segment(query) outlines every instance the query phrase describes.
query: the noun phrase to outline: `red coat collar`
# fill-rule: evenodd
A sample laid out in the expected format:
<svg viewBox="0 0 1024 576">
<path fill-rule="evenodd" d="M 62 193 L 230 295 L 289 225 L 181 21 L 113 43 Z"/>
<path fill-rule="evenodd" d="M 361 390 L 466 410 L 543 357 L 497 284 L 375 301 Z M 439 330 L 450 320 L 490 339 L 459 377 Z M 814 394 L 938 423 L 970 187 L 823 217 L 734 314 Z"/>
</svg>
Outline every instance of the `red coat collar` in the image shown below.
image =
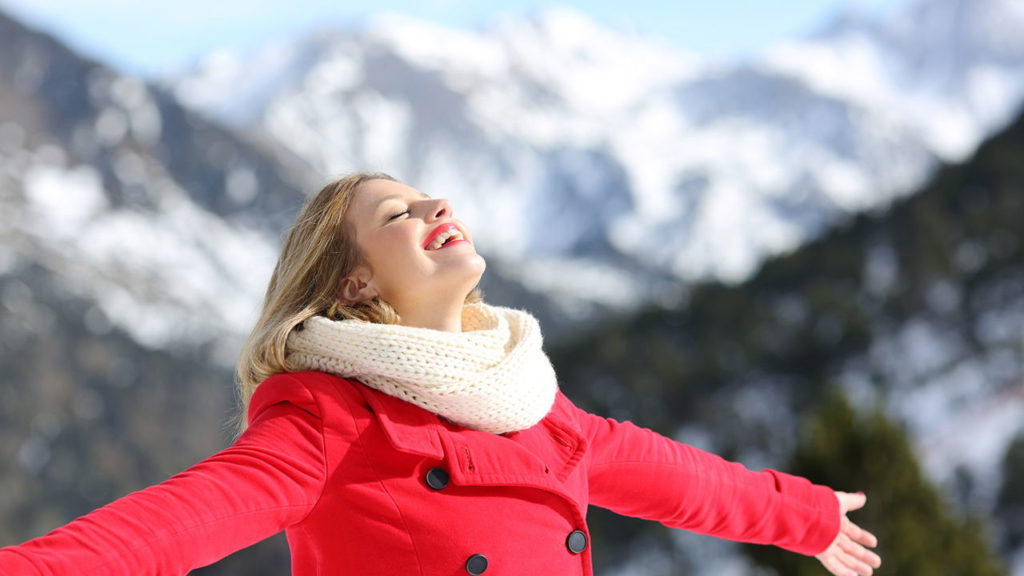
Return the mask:
<svg viewBox="0 0 1024 576">
<path fill-rule="evenodd" d="M 368 387 L 358 382 L 353 382 L 369 405 L 390 443 L 396 450 L 448 462 L 452 480 L 460 485 L 494 486 L 511 485 L 532 486 L 553 492 L 568 499 L 584 510 L 586 505 L 564 483 L 579 463 L 588 447 L 570 410 L 571 403 L 559 393 L 553 408 L 542 421 L 530 429 L 502 436 L 485 432 L 465 429 L 446 422 L 436 415 L 405 401 Z"/>
<path fill-rule="evenodd" d="M 463 442 L 455 437 L 451 432 L 459 427 L 442 421 L 439 416 L 407 402 L 353 381 L 366 400 L 391 444 L 397 450 L 440 460 L 445 459 L 445 454 L 452 456 L 455 451 L 454 446 Z M 587 443 L 581 434 L 568 409 L 569 402 L 560 392 L 549 414 L 533 428 L 525 431 L 515 432 L 504 437 L 484 432 L 459 429 L 473 437 L 473 451 L 487 451 L 494 450 L 506 458 L 510 457 L 508 440 L 522 434 L 531 435 L 540 434 L 552 438 L 565 448 L 559 454 L 559 477 L 564 477 L 577 463 L 587 448 Z M 464 448 L 457 458 L 463 458 L 466 452 Z"/>
<path fill-rule="evenodd" d="M 441 424 L 438 416 L 400 399 L 372 389 L 362 384 L 358 384 L 365 398 L 374 412 L 391 444 L 398 450 L 440 460 L 443 459 L 444 451 L 440 436 Z"/>
</svg>

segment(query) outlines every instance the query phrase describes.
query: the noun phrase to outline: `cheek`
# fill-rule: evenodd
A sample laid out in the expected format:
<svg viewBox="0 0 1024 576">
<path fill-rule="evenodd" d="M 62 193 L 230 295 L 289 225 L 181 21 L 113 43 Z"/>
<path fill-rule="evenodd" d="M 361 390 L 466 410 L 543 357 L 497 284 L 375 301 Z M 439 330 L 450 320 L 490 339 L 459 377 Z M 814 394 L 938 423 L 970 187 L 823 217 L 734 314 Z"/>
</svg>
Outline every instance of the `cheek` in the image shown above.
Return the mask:
<svg viewBox="0 0 1024 576">
<path fill-rule="evenodd" d="M 377 273 L 389 276 L 396 274 L 414 273 L 416 268 L 419 264 L 420 250 L 415 244 L 414 238 L 400 229 L 383 231 L 368 237 L 361 247 L 364 258 Z"/>
</svg>

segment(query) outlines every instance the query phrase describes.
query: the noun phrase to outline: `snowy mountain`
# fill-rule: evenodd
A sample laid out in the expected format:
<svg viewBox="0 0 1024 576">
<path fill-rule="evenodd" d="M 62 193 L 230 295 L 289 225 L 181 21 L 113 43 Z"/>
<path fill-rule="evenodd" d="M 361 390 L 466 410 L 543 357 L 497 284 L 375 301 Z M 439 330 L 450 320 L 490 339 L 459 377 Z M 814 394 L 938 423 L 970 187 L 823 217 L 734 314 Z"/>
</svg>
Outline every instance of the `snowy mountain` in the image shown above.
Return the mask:
<svg viewBox="0 0 1024 576">
<path fill-rule="evenodd" d="M 743 279 L 768 255 L 789 251 L 848 214 L 884 205 L 922 183 L 938 160 L 962 160 L 983 137 L 1006 123 L 1024 99 L 1024 42 L 1014 30 L 1024 29 L 1024 14 L 1015 0 L 919 0 L 885 23 L 849 13 L 805 40 L 781 45 L 748 62 L 710 62 L 674 51 L 651 40 L 605 29 L 570 11 L 556 8 L 526 20 L 504 20 L 481 32 L 455 31 L 397 16 L 383 17 L 359 30 L 322 30 L 248 54 L 216 53 L 168 83 L 183 102 L 227 124 L 276 139 L 325 175 L 367 168 L 388 171 L 427 192 L 452 198 L 487 253 L 518 274 L 529 290 L 621 308 L 672 290 L 678 282 L 704 278 Z"/>
<path fill-rule="evenodd" d="M 745 277 L 766 255 L 793 248 L 855 210 L 880 209 L 922 180 L 938 159 L 959 159 L 1008 118 L 1021 100 L 1021 8 L 1013 0 L 919 2 L 890 23 L 845 16 L 815 35 L 739 64 L 703 62 L 643 39 L 599 28 L 573 12 L 557 10 L 527 21 L 507 20 L 482 33 L 455 32 L 392 16 L 362 30 L 323 31 L 249 55 L 217 54 L 167 91 L 115 73 L 0 15 L 0 361 L 6 370 L 0 386 L 0 474 L 7 488 L 0 504 L 0 543 L 26 537 L 179 470 L 224 444 L 219 424 L 230 410 L 230 364 L 264 289 L 280 235 L 306 193 L 331 174 L 356 169 L 386 169 L 432 194 L 450 196 L 485 246 L 497 302 L 553 297 L 562 309 L 528 308 L 548 318 L 591 312 L 593 304 L 623 308 L 650 294 L 681 299 L 680 280 Z M 606 414 L 630 408 L 662 423 L 687 418 L 673 403 L 703 411 L 706 421 L 679 431 L 688 440 L 754 447 L 753 462 L 778 458 L 794 430 L 764 433 L 796 397 L 773 393 L 811 377 L 776 358 L 828 350 L 828 373 L 854 397 L 885 400 L 890 412 L 908 425 L 930 476 L 949 485 L 966 469 L 983 506 L 989 506 L 998 475 L 990 473 L 1021 415 L 1020 270 L 1014 223 L 978 219 L 969 238 L 943 253 L 960 275 L 913 280 L 934 255 L 893 256 L 900 243 L 875 240 L 864 259 L 826 255 L 799 266 L 775 260 L 786 281 L 752 284 L 738 304 L 681 307 L 623 338 L 611 327 L 605 345 L 574 355 L 593 372 L 566 386 L 608 402 Z M 710 364 L 725 366 L 722 391 L 669 389 L 680 373 Z M 838 277 L 834 296 L 812 305 L 818 280 L 851 262 L 864 274 Z M 622 378 L 603 368 L 617 353 L 628 359 L 662 355 Z M 713 572 L 729 555 L 697 549 L 684 553 Z M 871 332 L 854 351 L 841 346 L 850 326 Z M 276 564 L 257 562 L 218 573 L 252 573 L 251 566 L 286 566 L 279 541 Z M 694 335 L 688 314 L 706 315 L 709 328 Z M 859 306 L 872 321 L 857 323 L 843 316 Z M 758 327 L 749 342 L 729 322 Z M 878 374 L 893 386 L 871 389 Z M 981 198 L 968 186 L 960 199 Z"/>
<path fill-rule="evenodd" d="M 270 143 L 241 137 L 188 111 L 164 91 L 80 57 L 50 36 L 34 32 L 0 12 L 0 365 L 0 476 L 6 489 L 0 501 L 0 546 L 36 536 L 115 498 L 161 480 L 223 447 L 228 439 L 224 424 L 234 406 L 230 365 L 235 361 L 242 335 L 249 330 L 276 254 L 280 231 L 289 223 L 310 185 L 298 168 L 302 164 Z M 288 554 L 280 541 L 275 546 L 247 552 L 249 565 L 265 565 Z M 207 574 L 254 573 L 229 568 Z"/>
<path fill-rule="evenodd" d="M 223 344 L 225 357 L 234 357 L 240 335 L 249 329 L 276 255 L 278 236 L 302 200 L 307 183 L 295 167 L 300 164 L 269 144 L 242 139 L 186 110 L 165 92 L 82 59 L 47 36 L 33 33 L 0 13 L 0 180 L 0 275 L 15 278 L 38 266 L 65 295 L 96 303 L 91 317 L 100 330 L 116 325 L 150 348 L 203 346 L 207 342 Z"/>
<path fill-rule="evenodd" d="M 987 141 L 966 163 L 942 167 L 919 191 L 874 214 L 862 214 L 787 255 L 768 260 L 749 280 L 739 284 L 706 283 L 692 290 L 686 307 L 651 309 L 585 333 L 554 351 L 554 360 L 565 392 L 592 410 L 649 426 L 755 467 L 788 468 L 795 444 L 822 442 L 827 432 L 805 428 L 805 419 L 839 390 L 864 414 L 881 411 L 905 433 L 925 475 L 945 492 L 942 507 L 974 514 L 992 526 L 971 529 L 996 541 L 1012 574 L 1024 576 L 1024 459 L 1024 211 L 1024 114 L 1005 130 Z M 755 569 L 722 566 L 736 561 L 725 544 L 650 528 L 615 521 L 603 536 L 614 543 L 644 529 L 649 549 L 623 563 L 622 574 L 751 574 Z M 899 467 L 882 455 L 849 448 L 833 457 L 855 459 L 851 467 L 865 470 L 862 483 Z M 885 481 L 875 479 L 875 485 L 857 487 L 872 495 L 879 527 L 896 503 Z M 850 485 L 852 479 L 832 477 L 829 485 Z M 933 533 L 924 537 L 931 547 L 939 541 Z"/>
</svg>

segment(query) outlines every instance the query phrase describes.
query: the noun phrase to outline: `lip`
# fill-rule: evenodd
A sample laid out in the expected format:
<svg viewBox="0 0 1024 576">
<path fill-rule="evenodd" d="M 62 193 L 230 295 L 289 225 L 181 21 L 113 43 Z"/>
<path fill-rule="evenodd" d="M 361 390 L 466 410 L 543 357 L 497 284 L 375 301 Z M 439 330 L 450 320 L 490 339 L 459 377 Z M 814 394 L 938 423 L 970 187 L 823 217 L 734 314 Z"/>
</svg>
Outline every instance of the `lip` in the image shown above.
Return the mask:
<svg viewBox="0 0 1024 576">
<path fill-rule="evenodd" d="M 421 247 L 425 250 L 434 240 L 440 234 L 450 230 L 454 230 L 460 232 L 465 240 L 461 241 L 468 241 L 465 231 L 453 223 L 447 222 L 438 226 L 427 236 L 426 240 L 422 243 Z"/>
</svg>

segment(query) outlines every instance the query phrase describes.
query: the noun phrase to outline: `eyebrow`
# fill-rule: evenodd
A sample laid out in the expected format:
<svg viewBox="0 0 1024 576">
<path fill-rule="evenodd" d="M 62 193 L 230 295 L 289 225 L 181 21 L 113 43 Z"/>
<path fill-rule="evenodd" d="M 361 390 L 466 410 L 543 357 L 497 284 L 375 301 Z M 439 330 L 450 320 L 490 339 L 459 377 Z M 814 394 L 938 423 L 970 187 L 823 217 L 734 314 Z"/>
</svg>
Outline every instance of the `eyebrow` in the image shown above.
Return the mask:
<svg viewBox="0 0 1024 576">
<path fill-rule="evenodd" d="M 379 199 L 373 209 L 374 218 L 380 218 L 383 223 L 386 219 L 386 215 L 381 215 L 381 206 L 386 202 L 390 200 L 404 200 L 407 196 L 397 193 L 389 194 Z M 430 196 L 424 193 L 420 192 L 420 199 L 430 199 Z"/>
<path fill-rule="evenodd" d="M 385 201 L 397 199 L 400 200 L 405 198 L 405 196 L 401 194 L 396 193 L 387 195 L 379 199 L 375 206 L 375 210 L 379 209 L 379 208 Z M 431 197 L 424 193 L 420 192 L 420 199 L 431 199 Z"/>
</svg>

